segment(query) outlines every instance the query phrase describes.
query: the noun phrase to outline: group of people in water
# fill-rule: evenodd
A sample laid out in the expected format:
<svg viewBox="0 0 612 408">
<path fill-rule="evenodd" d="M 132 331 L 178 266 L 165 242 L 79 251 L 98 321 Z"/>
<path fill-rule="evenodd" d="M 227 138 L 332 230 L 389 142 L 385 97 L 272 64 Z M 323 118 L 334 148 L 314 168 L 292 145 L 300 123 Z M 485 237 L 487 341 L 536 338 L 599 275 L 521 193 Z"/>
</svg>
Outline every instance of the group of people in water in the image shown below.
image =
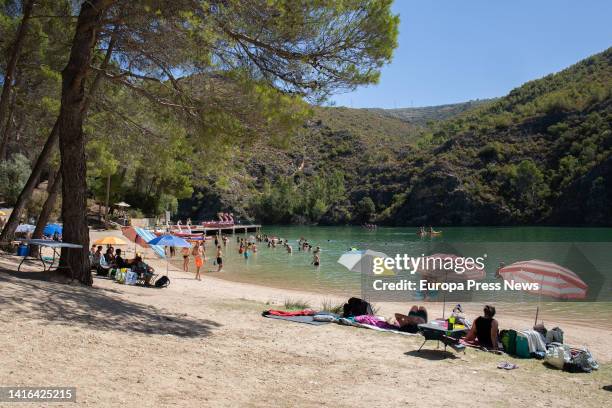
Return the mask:
<svg viewBox="0 0 612 408">
<path fill-rule="evenodd" d="M 257 234 L 254 239 L 258 242 L 265 243 L 268 248 L 276 248 L 279 246 L 285 249 L 288 254 L 293 254 L 293 247 L 287 239 L 275 237 L 271 237 L 266 234 Z M 321 248 L 318 246 L 314 247 L 308 240 L 301 236 L 297 243 L 297 249 L 301 252 L 311 252 L 313 256 L 311 263 L 316 267 L 320 266 L 321 261 L 320 256 Z"/>
<path fill-rule="evenodd" d="M 237 249 L 238 254 L 247 259 L 258 252 L 258 243 L 265 243 L 268 248 L 275 248 L 279 246 L 283 247 L 289 254 L 293 253 L 293 247 L 289 242 L 289 240 L 275 237 L 271 237 L 266 234 L 258 234 L 250 239 L 238 236 L 236 237 Z M 186 247 L 181 249 L 180 254 L 183 258 L 182 268 L 184 272 L 189 272 L 192 257 L 195 265 L 195 280 L 201 280 L 201 272 L 208 259 L 206 251 L 207 247 L 207 239 L 194 241 L 191 248 Z M 223 249 L 228 246 L 229 238 L 224 235 L 215 235 L 214 240 L 214 246 L 216 253 L 212 263 L 217 266 L 217 272 L 223 271 Z M 313 256 L 311 263 L 316 267 L 320 266 L 321 261 L 320 256 L 321 248 L 318 246 L 314 247 L 305 238 L 301 237 L 298 241 L 297 247 L 299 251 L 307 252 L 311 252 Z M 176 248 L 169 246 L 167 255 L 171 258 L 176 257 Z"/>
<path fill-rule="evenodd" d="M 442 235 L 441 234 L 443 233 L 440 231 L 435 231 L 431 225 L 427 229 L 425 226 L 421 226 L 417 231 L 417 235 L 421 237 Z"/>
</svg>

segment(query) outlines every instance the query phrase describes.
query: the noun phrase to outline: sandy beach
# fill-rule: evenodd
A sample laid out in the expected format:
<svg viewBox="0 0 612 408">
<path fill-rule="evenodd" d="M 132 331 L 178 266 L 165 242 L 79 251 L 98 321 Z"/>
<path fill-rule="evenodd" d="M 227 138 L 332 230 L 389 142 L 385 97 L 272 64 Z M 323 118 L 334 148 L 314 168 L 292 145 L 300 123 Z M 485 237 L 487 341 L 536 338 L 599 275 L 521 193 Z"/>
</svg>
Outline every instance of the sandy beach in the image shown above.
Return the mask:
<svg viewBox="0 0 612 408">
<path fill-rule="evenodd" d="M 539 360 L 521 360 L 470 349 L 464 353 L 444 352 L 432 343 L 417 353 L 423 337 L 399 335 L 337 325 L 313 326 L 262 318 L 261 311 L 271 308 L 282 308 L 286 299 L 301 299 L 316 308 L 324 301 L 341 304 L 345 298 L 225 281 L 217 273 L 206 273 L 201 282 L 171 266 L 171 285 L 165 289 L 120 285 L 108 279 L 94 278 L 94 288 L 48 282 L 31 264 L 20 273 L 15 272 L 18 258 L 3 255 L 0 262 L 0 353 L 2 385 L 76 386 L 78 406 L 316 406 L 350 407 L 385 406 L 446 406 L 463 401 L 471 406 L 574 406 L 578 399 L 583 406 L 602 406 L 609 402 L 611 394 L 601 388 L 612 384 L 612 353 L 609 346 L 610 326 L 590 324 L 568 317 L 546 322 L 548 327 L 561 326 L 565 332 L 565 343 L 588 346 L 601 365 L 600 370 L 590 374 L 572 374 L 548 368 Z M 524 328 L 531 326 L 533 317 L 499 305 L 497 317 L 502 327 Z M 385 316 L 408 309 L 408 304 L 377 304 L 379 314 Z M 496 369 L 500 361 L 512 361 L 520 366 L 511 371 Z M 467 315 L 476 316 L 483 305 L 466 305 Z M 158 271 L 165 270 L 165 262 L 148 259 Z M 439 304 L 427 304 L 434 318 L 441 309 Z M 108 233 L 92 232 L 92 238 Z"/>
</svg>

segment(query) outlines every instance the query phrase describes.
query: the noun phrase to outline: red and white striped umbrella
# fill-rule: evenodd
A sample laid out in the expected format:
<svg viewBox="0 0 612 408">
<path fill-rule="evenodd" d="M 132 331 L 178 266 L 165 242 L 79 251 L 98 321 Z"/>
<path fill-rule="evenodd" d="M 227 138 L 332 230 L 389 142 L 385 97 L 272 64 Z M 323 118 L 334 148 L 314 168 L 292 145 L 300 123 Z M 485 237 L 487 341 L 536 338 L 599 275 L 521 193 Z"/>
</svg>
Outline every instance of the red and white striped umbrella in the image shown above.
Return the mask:
<svg viewBox="0 0 612 408">
<path fill-rule="evenodd" d="M 585 298 L 587 294 L 588 286 L 577 274 L 570 270 L 554 263 L 538 260 L 531 260 L 517 262 L 499 269 L 498 274 L 506 281 L 513 281 L 516 283 L 536 283 L 540 284 L 540 290 L 528 290 L 529 292 L 561 299 L 581 299 Z"/>
<path fill-rule="evenodd" d="M 483 279 L 485 276 L 485 269 L 474 265 L 469 268 L 456 265 L 463 265 L 464 260 L 458 261 L 463 258 L 453 254 L 436 253 L 428 256 L 423 259 L 424 264 L 419 267 L 417 271 L 420 275 L 427 279 L 442 282 L 452 282 Z"/>
</svg>

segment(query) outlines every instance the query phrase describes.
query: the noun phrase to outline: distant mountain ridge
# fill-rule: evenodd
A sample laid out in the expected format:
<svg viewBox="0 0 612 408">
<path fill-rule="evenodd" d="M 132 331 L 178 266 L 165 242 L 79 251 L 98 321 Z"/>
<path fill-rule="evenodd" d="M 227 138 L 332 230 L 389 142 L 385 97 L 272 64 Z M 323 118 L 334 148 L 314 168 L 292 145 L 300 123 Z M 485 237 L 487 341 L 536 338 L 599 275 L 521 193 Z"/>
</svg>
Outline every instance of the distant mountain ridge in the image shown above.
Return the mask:
<svg viewBox="0 0 612 408">
<path fill-rule="evenodd" d="M 459 103 L 438 105 L 412 108 L 396 108 L 392 109 L 376 108 L 363 108 L 362 110 L 374 112 L 384 116 L 395 118 L 415 124 L 420 125 L 425 125 L 431 121 L 447 120 L 464 112 L 498 100 L 500 98 L 492 98 L 490 99 L 478 99 Z"/>
</svg>

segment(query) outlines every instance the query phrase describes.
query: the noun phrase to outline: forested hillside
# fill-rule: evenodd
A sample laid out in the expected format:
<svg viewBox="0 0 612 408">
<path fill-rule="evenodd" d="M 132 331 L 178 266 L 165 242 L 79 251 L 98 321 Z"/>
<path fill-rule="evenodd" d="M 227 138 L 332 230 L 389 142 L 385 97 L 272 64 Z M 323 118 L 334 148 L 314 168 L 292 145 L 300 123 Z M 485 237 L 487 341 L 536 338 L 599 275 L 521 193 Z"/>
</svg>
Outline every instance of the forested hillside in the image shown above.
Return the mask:
<svg viewBox="0 0 612 408">
<path fill-rule="evenodd" d="M 378 111 L 341 108 L 316 108 L 312 117 L 297 133 L 290 137 L 286 148 L 257 147 L 242 153 L 237 161 L 240 177 L 233 179 L 235 185 L 224 188 L 212 187 L 201 191 L 202 202 L 191 200 L 184 202 L 183 214 L 196 210 L 200 216 L 210 215 L 215 208 L 229 208 L 245 217 L 250 216 L 266 222 L 358 223 L 368 221 L 394 225 L 509 225 L 530 223 L 612 225 L 612 213 L 608 205 L 612 200 L 612 128 L 611 94 L 612 86 L 612 50 L 608 49 L 565 70 L 525 84 L 501 98 L 483 103 L 448 119 L 419 126 Z"/>
<path fill-rule="evenodd" d="M 612 225 L 612 212 L 606 203 L 612 202 L 610 163 L 612 148 L 612 115 L 611 102 L 612 80 L 612 50 L 608 49 L 565 70 L 525 84 L 497 101 L 466 113 L 448 121 L 437 123 L 421 141 L 420 154 L 406 159 L 404 167 L 410 169 L 405 190 L 399 193 L 402 198 L 381 222 L 406 224 L 482 224 L 486 225 L 531 223 Z"/>
</svg>

